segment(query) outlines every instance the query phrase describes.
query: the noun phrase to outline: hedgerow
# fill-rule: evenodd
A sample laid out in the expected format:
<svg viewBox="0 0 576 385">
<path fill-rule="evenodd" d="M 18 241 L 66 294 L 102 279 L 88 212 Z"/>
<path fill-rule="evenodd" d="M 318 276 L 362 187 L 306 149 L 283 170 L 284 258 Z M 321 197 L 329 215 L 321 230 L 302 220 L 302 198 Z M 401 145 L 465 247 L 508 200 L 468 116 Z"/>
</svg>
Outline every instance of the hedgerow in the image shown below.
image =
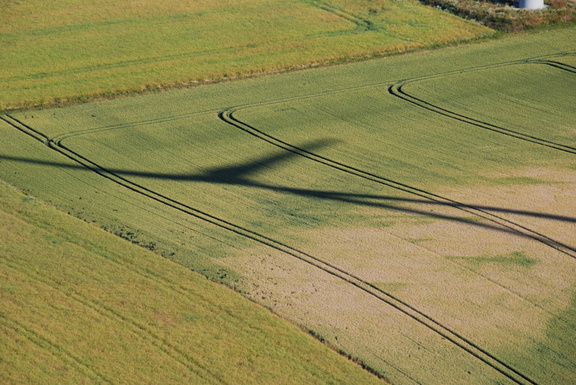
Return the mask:
<svg viewBox="0 0 576 385">
<path fill-rule="evenodd" d="M 517 2 L 508 0 L 477 1 L 479 0 L 420 0 L 425 4 L 433 6 L 452 13 L 463 18 L 476 21 L 489 27 L 500 31 L 507 32 L 520 31 L 548 25 L 565 24 L 574 23 L 576 20 L 576 1 L 572 0 L 545 0 L 545 9 L 539 10 L 530 10 L 517 8 Z"/>
</svg>

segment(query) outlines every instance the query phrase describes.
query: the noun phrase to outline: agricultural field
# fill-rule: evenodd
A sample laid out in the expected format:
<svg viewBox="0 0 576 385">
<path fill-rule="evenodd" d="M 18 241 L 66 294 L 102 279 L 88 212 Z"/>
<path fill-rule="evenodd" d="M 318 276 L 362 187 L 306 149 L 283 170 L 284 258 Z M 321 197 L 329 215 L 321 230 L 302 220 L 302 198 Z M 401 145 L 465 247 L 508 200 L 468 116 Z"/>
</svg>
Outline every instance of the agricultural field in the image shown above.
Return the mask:
<svg viewBox="0 0 576 385">
<path fill-rule="evenodd" d="M 304 333 L 295 326 L 225 288 L 179 265 L 165 261 L 157 255 L 127 242 L 94 226 L 49 207 L 1 182 L 0 241 L 0 383 L 5 384 L 74 384 L 87 383 L 124 384 L 233 384 L 237 383 L 322 384 L 370 384 L 383 383 L 379 379 Z"/>
<path fill-rule="evenodd" d="M 416 0 L 249 0 L 189 1 L 165 0 L 161 2 L 149 0 L 127 1 L 100 0 L 87 2 L 82 0 L 28 1 L 1 0 L 0 5 L 0 89 L 0 110 L 30 106 L 66 104 L 113 95 L 136 93 L 270 73 L 292 69 L 366 58 L 471 40 L 493 35 L 493 30 L 421 4 Z"/>
<path fill-rule="evenodd" d="M 311 332 L 395 384 L 569 384 L 576 380 L 576 265 L 576 76 L 576 30 L 556 30 L 375 60 L 70 107 L 8 113 L 0 119 L 0 134 L 5 144 L 0 150 L 0 178 L 30 194 L 233 288 Z"/>
</svg>

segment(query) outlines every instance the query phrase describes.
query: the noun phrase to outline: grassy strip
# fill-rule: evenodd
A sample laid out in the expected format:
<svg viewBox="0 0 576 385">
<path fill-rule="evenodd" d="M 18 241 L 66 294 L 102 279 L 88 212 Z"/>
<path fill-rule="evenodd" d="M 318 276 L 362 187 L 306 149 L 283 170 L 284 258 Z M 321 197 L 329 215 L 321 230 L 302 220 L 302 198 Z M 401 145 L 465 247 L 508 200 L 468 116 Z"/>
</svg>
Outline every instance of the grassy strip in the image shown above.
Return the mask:
<svg viewBox="0 0 576 385">
<path fill-rule="evenodd" d="M 0 110 L 67 104 L 106 97 L 138 93 L 269 73 L 354 59 L 377 56 L 469 40 L 493 34 L 492 30 L 424 6 L 415 1 L 290 0 L 281 2 L 272 0 L 253 0 L 185 3 L 169 0 L 158 7 L 157 2 L 150 0 L 122 5 L 106 0 L 88 3 L 78 0 L 48 2 L 34 0 L 4 4 L 0 18 L 0 45 L 2 49 Z"/>
<path fill-rule="evenodd" d="M 359 384 L 382 383 L 378 379 L 313 339 L 297 328 L 217 284 L 88 224 L 73 218 L 24 195 L 5 184 L 0 184 L 0 295 L 2 302 L 0 313 L 0 381 L 4 384 L 73 384 L 84 382 L 125 384 L 132 383 L 200 383 Z"/>
</svg>

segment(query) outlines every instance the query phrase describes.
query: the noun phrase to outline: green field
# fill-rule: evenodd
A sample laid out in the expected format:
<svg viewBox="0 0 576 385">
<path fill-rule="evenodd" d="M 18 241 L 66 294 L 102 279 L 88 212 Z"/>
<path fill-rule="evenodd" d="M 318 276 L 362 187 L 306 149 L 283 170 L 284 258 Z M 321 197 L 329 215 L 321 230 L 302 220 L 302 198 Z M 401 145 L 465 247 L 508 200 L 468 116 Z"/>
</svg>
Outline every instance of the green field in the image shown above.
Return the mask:
<svg viewBox="0 0 576 385">
<path fill-rule="evenodd" d="M 575 330 L 576 210 L 576 138 L 574 28 L 557 30 L 383 59 L 112 101 L 5 115 L 0 123 L 0 134 L 7 144 L 0 152 L 0 177 L 31 194 L 234 288 L 246 296 L 312 331 L 397 384 L 570 384 L 576 377 L 574 334 Z"/>
<path fill-rule="evenodd" d="M 113 94 L 132 93 L 276 72 L 291 69 L 377 56 L 475 39 L 493 34 L 492 30 L 421 4 L 415 0 L 396 1 L 392 0 L 287 0 L 183 1 L 169 0 L 161 2 L 147 0 L 135 2 L 63 0 L 51 1 L 32 0 L 28 1 L 0 1 L 0 68 L 0 110 L 25 106 L 64 104 Z"/>
<path fill-rule="evenodd" d="M 258 384 L 267 383 L 290 384 L 362 384 L 382 382 L 290 324 L 237 294 L 155 254 L 130 244 L 96 227 L 49 207 L 5 184 L 0 184 L 1 201 L 0 212 L 0 300 L 0 383 L 5 384 L 71 384 L 88 383 L 133 384 L 151 383 L 156 384 Z"/>
</svg>

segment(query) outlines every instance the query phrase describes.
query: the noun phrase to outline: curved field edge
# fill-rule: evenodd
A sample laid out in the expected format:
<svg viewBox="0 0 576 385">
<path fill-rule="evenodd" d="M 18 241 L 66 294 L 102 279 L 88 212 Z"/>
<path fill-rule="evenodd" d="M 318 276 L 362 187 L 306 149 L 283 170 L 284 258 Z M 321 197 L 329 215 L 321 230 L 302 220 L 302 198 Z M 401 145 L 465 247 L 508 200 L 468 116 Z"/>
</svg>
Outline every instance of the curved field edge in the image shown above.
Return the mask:
<svg viewBox="0 0 576 385">
<path fill-rule="evenodd" d="M 30 383 L 156 383 L 210 383 L 349 384 L 375 384 L 383 382 L 289 323 L 225 288 L 157 255 L 130 244 L 90 224 L 72 217 L 25 195 L 4 183 L 0 183 L 0 295 L 2 306 L 0 313 L 0 379 L 3 384 Z"/>
<path fill-rule="evenodd" d="M 92 100 L 144 93 L 240 78 L 259 76 L 298 69 L 365 59 L 468 41 L 492 35 L 495 31 L 413 1 L 292 0 L 285 2 L 270 0 L 253 0 L 185 4 L 171 0 L 160 6 L 149 0 L 133 5 L 122 6 L 103 0 L 93 3 L 70 1 L 11 3 L 5 6 L 1 16 L 4 22 L 0 27 L 0 42 L 3 52 L 0 80 L 3 90 L 0 96 L 0 110 L 46 107 L 73 104 Z"/>
</svg>

